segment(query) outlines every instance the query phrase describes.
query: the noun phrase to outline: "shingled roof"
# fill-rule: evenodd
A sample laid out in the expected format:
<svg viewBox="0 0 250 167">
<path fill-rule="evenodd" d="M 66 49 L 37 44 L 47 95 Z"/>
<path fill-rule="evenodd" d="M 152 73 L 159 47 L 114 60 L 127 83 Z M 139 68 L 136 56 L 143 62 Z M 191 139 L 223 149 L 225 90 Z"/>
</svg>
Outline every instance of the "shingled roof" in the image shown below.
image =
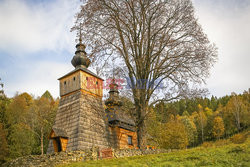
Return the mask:
<svg viewBox="0 0 250 167">
<path fill-rule="evenodd" d="M 109 122 L 118 121 L 134 126 L 135 126 L 135 122 L 126 114 L 117 113 L 109 112 L 107 114 L 108 120 Z"/>
<path fill-rule="evenodd" d="M 56 127 L 52 127 L 52 131 L 55 133 L 55 137 L 62 137 L 67 138 L 70 136 L 68 136 L 66 131 L 64 129 Z"/>
</svg>

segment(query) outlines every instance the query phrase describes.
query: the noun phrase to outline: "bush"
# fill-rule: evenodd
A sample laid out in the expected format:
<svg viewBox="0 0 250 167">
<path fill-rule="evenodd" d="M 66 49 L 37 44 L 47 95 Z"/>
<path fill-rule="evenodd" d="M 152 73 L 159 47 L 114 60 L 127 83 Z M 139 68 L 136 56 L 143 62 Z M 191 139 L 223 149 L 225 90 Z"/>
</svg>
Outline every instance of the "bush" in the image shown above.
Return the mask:
<svg viewBox="0 0 250 167">
<path fill-rule="evenodd" d="M 217 146 L 222 146 L 226 145 L 231 144 L 231 141 L 226 139 L 221 139 L 223 140 L 218 140 L 214 142 L 214 145 Z"/>
<path fill-rule="evenodd" d="M 245 142 L 247 138 L 247 136 L 243 134 L 237 134 L 233 136 L 229 139 L 235 144 L 240 144 Z"/>
<path fill-rule="evenodd" d="M 211 147 L 213 147 L 213 143 L 211 142 L 204 142 L 202 145 L 202 147 L 206 148 Z"/>
</svg>

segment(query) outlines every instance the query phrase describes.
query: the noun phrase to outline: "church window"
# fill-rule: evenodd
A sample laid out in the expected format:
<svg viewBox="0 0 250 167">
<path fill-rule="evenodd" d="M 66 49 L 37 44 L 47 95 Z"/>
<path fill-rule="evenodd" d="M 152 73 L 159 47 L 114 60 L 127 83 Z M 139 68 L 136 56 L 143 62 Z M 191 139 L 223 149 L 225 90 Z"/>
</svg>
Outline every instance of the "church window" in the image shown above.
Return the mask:
<svg viewBox="0 0 250 167">
<path fill-rule="evenodd" d="M 98 81 L 96 81 L 96 85 L 98 85 Z"/>
<path fill-rule="evenodd" d="M 88 80 L 88 77 L 86 77 L 86 80 Z"/>
<path fill-rule="evenodd" d="M 66 81 L 64 81 L 64 85 L 66 85 Z"/>
<path fill-rule="evenodd" d="M 132 142 L 132 136 L 128 136 L 128 143 L 129 145 L 133 145 Z"/>
<path fill-rule="evenodd" d="M 75 81 L 76 78 L 74 76 L 73 80 Z"/>
</svg>

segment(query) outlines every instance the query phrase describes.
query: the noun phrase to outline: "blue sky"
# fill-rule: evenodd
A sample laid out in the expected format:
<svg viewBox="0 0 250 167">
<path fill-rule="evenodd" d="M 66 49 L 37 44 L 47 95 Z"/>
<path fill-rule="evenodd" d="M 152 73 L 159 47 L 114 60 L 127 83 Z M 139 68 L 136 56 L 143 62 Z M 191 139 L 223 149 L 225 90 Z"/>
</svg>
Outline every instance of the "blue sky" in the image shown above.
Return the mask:
<svg viewBox="0 0 250 167">
<path fill-rule="evenodd" d="M 79 9 L 80 2 L 77 0 L 0 0 L 0 76 L 5 85 L 4 90 L 8 97 L 12 97 L 18 92 L 28 92 L 35 96 L 39 96 L 48 89 L 54 97 L 59 97 L 59 84 L 57 79 L 73 69 L 73 67 L 70 62 L 74 55 L 75 47 L 75 34 L 69 31 L 74 22 L 74 15 Z M 207 87 L 212 95 L 221 96 L 228 94 L 232 92 L 241 93 L 250 87 L 250 46 L 250 20 L 250 0 L 193 0 L 197 18 L 211 41 L 217 45 L 219 53 L 219 58 L 211 72 L 211 76 L 207 80 Z"/>
</svg>

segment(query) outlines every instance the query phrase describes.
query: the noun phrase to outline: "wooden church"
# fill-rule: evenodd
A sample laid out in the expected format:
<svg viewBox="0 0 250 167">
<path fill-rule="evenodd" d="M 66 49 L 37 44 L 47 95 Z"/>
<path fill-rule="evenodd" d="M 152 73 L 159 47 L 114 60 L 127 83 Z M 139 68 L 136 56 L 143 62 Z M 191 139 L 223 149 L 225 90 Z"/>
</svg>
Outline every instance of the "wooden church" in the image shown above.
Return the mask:
<svg viewBox="0 0 250 167">
<path fill-rule="evenodd" d="M 112 148 L 116 149 L 131 148 L 137 148 L 137 138 L 134 121 L 122 111 L 122 103 L 119 98 L 118 85 L 113 81 L 110 85 L 109 98 L 105 101 L 106 109 L 104 107 L 102 99 L 103 95 L 103 82 L 104 80 L 89 70 L 88 67 L 91 62 L 85 51 L 85 46 L 80 38 L 79 42 L 76 46 L 76 52 L 71 62 L 75 69 L 59 79 L 60 85 L 60 100 L 58 109 L 53 127 L 49 136 L 50 141 L 47 153 L 51 153 L 65 151 L 85 150 L 94 147 L 98 147 L 101 149 Z"/>
</svg>

